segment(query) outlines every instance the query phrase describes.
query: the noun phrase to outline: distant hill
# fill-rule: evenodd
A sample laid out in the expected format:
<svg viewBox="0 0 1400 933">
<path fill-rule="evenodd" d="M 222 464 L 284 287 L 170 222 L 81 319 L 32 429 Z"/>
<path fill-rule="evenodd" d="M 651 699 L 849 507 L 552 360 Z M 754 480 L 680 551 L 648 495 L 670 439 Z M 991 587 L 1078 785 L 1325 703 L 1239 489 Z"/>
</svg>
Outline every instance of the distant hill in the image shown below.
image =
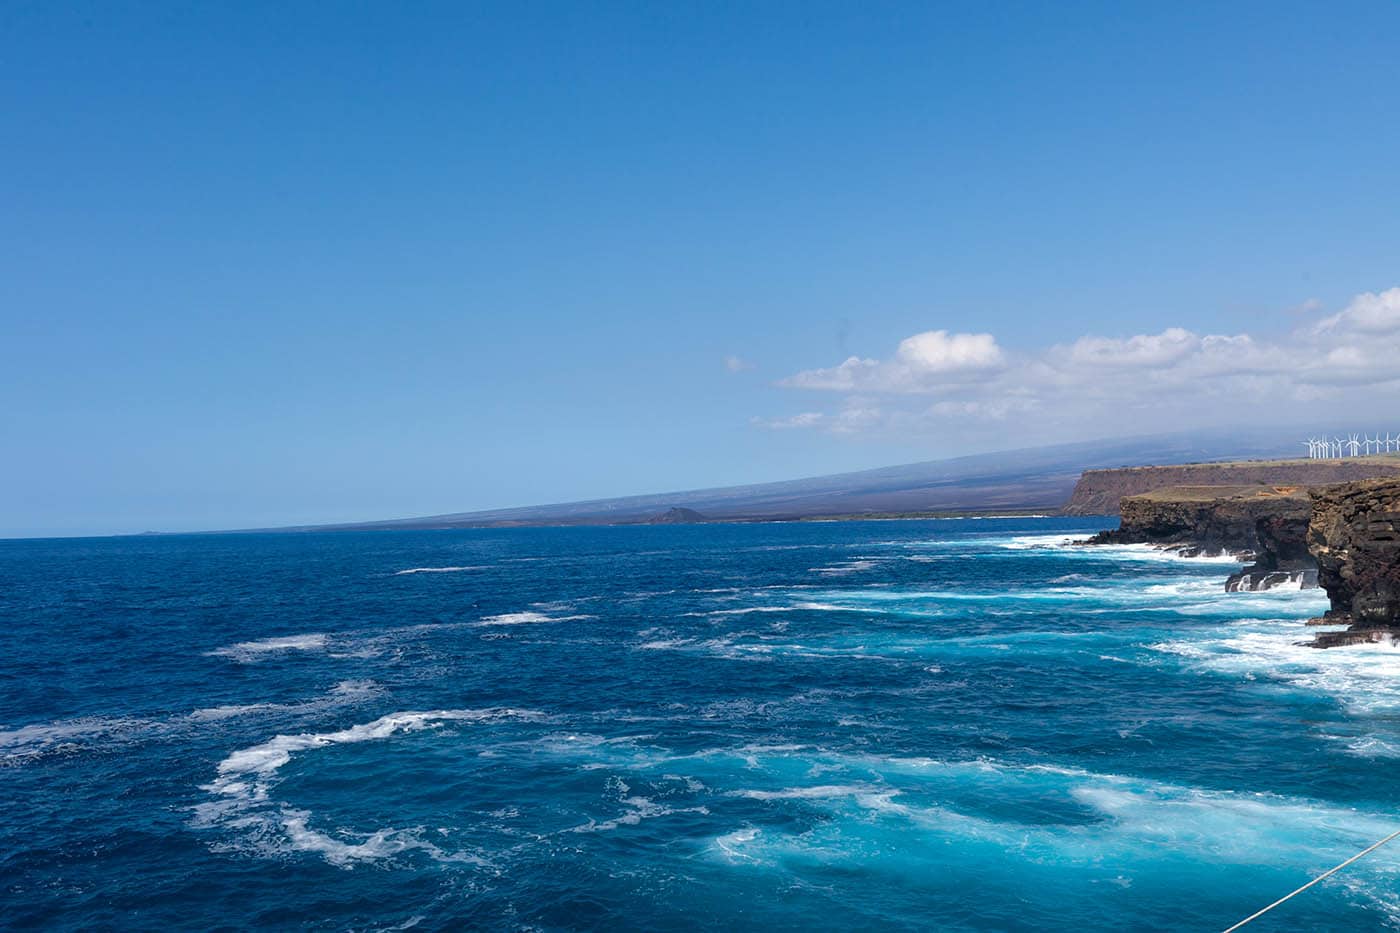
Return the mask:
<svg viewBox="0 0 1400 933">
<path fill-rule="evenodd" d="M 1053 511 L 1065 506 L 1083 470 L 1142 465 L 1278 457 L 1296 453 L 1300 445 L 1287 429 L 1259 430 L 1252 433 L 1214 432 L 1149 436 L 1020 449 L 781 482 L 564 503 L 320 527 L 327 529 L 414 529 L 551 525 L 648 523 L 671 510 L 690 510 L 708 521 L 780 520 L 819 516 L 974 511 Z"/>
<path fill-rule="evenodd" d="M 681 507 L 673 507 L 665 512 L 654 516 L 647 520 L 647 524 L 680 524 L 704 522 L 708 520 L 707 516 L 692 509 Z"/>
</svg>

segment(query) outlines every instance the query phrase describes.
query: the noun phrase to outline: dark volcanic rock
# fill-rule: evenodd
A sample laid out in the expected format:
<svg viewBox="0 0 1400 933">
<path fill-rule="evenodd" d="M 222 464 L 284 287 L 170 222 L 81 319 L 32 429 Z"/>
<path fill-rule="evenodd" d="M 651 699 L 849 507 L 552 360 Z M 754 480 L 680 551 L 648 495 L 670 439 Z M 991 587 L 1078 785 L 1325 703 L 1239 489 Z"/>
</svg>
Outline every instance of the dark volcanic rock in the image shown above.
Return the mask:
<svg viewBox="0 0 1400 933">
<path fill-rule="evenodd" d="M 1261 526 L 1268 531 L 1307 526 L 1309 500 L 1305 491 L 1297 487 L 1253 486 L 1193 486 L 1164 489 L 1122 499 L 1120 528 L 1095 535 L 1087 544 L 1148 543 L 1170 548 L 1189 555 L 1229 553 L 1248 558 L 1270 553 L 1259 537 Z M 1281 540 L 1271 541 L 1269 546 L 1292 555 L 1295 550 Z M 1267 569 L 1284 569 L 1271 563 Z"/>
<path fill-rule="evenodd" d="M 1150 543 L 1190 557 L 1226 553 L 1255 562 L 1227 578 L 1226 589 L 1231 592 L 1265 590 L 1281 586 L 1310 587 L 1316 585 L 1316 566 L 1305 544 L 1311 504 L 1305 489 L 1289 486 L 1196 486 L 1169 488 L 1123 499 L 1120 528 L 1095 535 L 1087 544 Z"/>
<path fill-rule="evenodd" d="M 1384 628 L 1348 628 L 1340 631 L 1319 633 L 1310 644 L 1312 647 L 1323 648 L 1343 647 L 1349 645 L 1373 643 L 1388 643 L 1393 645 L 1400 640 L 1400 634 Z"/>
<path fill-rule="evenodd" d="M 1225 588 L 1227 592 L 1245 592 L 1262 591 L 1282 587 L 1305 589 L 1316 588 L 1318 584 L 1316 568 L 1289 570 L 1272 570 L 1262 569 L 1257 565 L 1252 565 L 1227 577 Z"/>
<path fill-rule="evenodd" d="M 1255 523 L 1256 552 L 1253 564 L 1231 575 L 1227 581 L 1226 588 L 1229 592 L 1266 590 L 1281 586 L 1296 586 L 1300 588 L 1311 588 L 1317 585 L 1317 566 L 1307 547 L 1307 533 L 1310 512 L 1306 507 L 1298 510 L 1262 516 Z"/>
<path fill-rule="evenodd" d="M 1332 604 L 1321 623 L 1350 625 L 1348 631 L 1321 634 L 1315 643 L 1322 647 L 1397 637 L 1400 633 L 1400 479 L 1375 479 L 1314 490 L 1312 515 L 1307 534 L 1308 547 L 1318 564 L 1320 585 L 1325 588 Z"/>
</svg>

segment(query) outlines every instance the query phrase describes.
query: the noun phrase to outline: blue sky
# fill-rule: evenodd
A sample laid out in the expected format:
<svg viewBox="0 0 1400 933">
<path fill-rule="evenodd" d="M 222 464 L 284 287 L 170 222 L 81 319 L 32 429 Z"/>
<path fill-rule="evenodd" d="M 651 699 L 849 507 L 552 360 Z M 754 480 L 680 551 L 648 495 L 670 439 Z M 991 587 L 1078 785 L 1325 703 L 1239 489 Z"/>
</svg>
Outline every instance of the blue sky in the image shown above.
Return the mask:
<svg viewBox="0 0 1400 933">
<path fill-rule="evenodd" d="M 1400 349 L 1400 120 L 1393 45 L 1400 5 L 1224 4 L 5 4 L 0 15 L 0 397 L 0 535 L 99 533 L 367 519 L 779 479 L 1065 439 L 1263 419 L 1325 425 L 1337 409 L 1380 416 L 1394 398 Z"/>
</svg>

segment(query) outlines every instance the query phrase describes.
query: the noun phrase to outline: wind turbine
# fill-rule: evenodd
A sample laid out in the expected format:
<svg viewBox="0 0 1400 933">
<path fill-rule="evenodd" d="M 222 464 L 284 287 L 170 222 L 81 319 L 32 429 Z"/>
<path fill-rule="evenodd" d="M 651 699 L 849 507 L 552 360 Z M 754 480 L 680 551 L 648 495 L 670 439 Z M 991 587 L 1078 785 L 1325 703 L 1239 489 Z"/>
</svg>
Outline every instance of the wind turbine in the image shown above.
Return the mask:
<svg viewBox="0 0 1400 933">
<path fill-rule="evenodd" d="M 1365 434 L 1363 437 L 1363 447 L 1365 455 L 1370 455 L 1372 451 L 1373 440 L 1369 434 Z"/>
<path fill-rule="evenodd" d="M 1340 437 L 1334 436 L 1331 443 L 1331 456 L 1334 458 L 1341 458 L 1343 455 L 1343 442 Z"/>
<path fill-rule="evenodd" d="M 1351 434 L 1347 443 L 1350 451 L 1350 456 L 1355 457 L 1359 455 L 1360 444 L 1358 435 L 1354 433 Z"/>
</svg>

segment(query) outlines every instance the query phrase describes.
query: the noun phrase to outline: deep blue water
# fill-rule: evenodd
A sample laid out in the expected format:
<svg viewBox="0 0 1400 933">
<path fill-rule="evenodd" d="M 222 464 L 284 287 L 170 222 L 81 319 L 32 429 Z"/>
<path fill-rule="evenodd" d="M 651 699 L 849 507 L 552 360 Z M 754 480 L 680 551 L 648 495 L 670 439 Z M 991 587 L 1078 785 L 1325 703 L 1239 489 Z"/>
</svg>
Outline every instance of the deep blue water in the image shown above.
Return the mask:
<svg viewBox="0 0 1400 933">
<path fill-rule="evenodd" d="M 1072 549 L 1058 543 L 1103 521 L 1032 519 L 0 541 L 0 925 L 16 928 L 617 929 L 1221 929 L 1400 826 L 1400 653 L 1368 647 L 1320 652 L 1294 646 L 1325 601 L 1318 591 L 1224 594 L 1225 563 L 1176 560 L 1142 548 Z M 1364 929 L 1400 925 L 1400 850 L 1383 849 L 1255 924 L 1252 929 Z"/>
</svg>

